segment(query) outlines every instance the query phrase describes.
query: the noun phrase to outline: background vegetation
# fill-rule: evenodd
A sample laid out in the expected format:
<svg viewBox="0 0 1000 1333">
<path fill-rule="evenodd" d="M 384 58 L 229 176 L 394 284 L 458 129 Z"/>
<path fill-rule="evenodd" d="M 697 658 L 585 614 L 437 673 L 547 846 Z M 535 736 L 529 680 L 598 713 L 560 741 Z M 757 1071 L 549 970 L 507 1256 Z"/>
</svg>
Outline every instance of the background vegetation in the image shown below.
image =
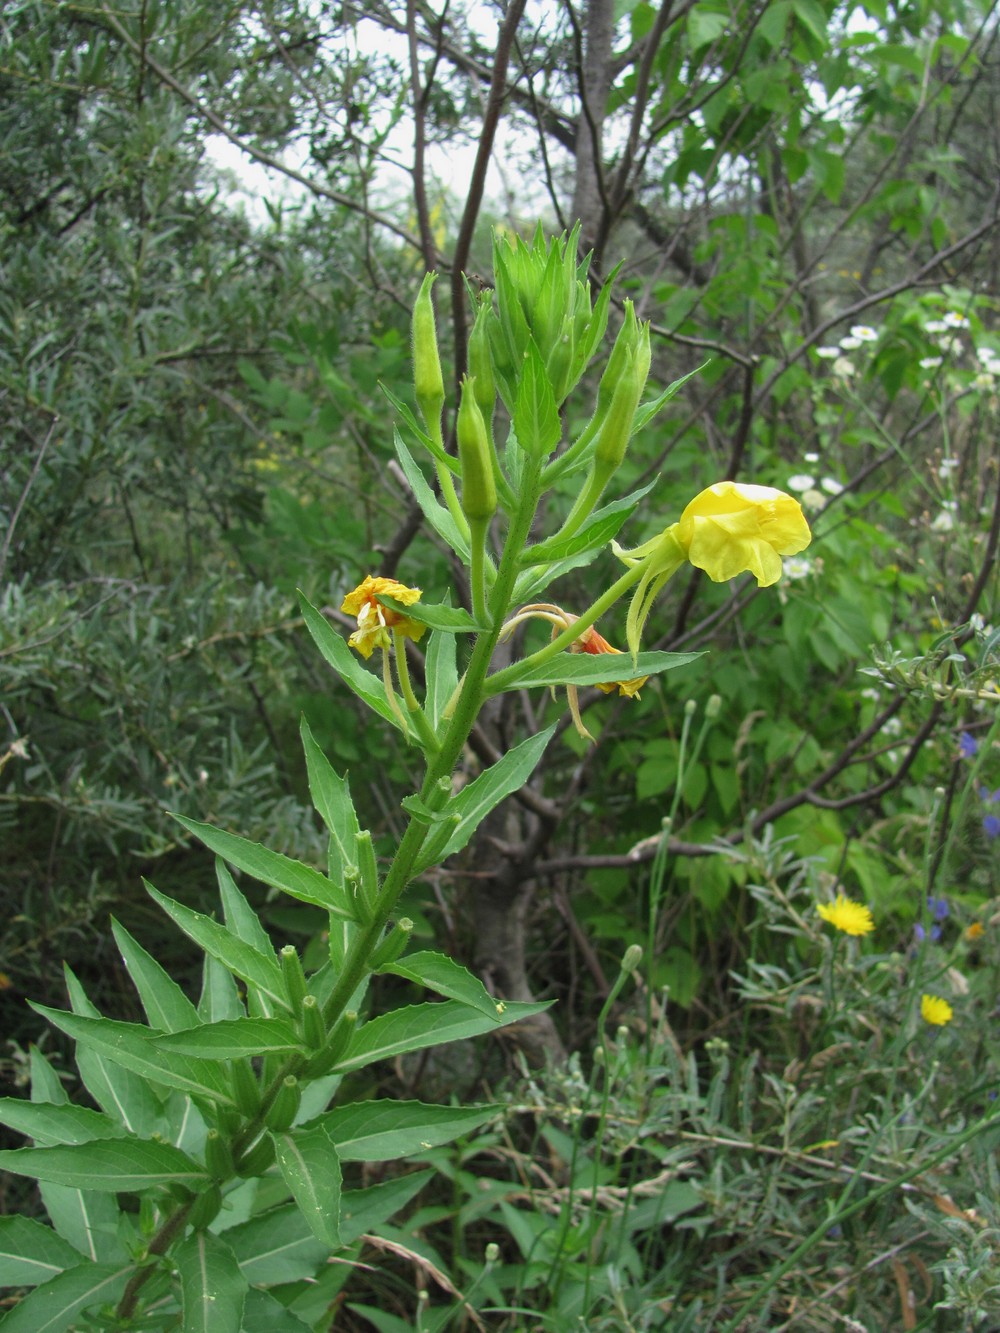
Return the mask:
<svg viewBox="0 0 1000 1333">
<path fill-rule="evenodd" d="M 409 896 L 418 936 L 470 965 L 498 996 L 559 1003 L 500 1042 L 383 1070 L 356 1091 L 489 1097 L 512 1107 L 503 1126 L 427 1156 L 439 1175 L 404 1221 L 372 1230 L 379 1271 L 329 1293 L 315 1328 L 498 1327 L 717 1328 L 990 1328 L 1000 1317 L 993 1132 L 940 1153 L 995 1098 L 998 833 L 996 554 L 1000 538 L 998 258 L 998 26 L 986 2 L 839 5 L 822 0 L 561 5 L 136 3 L 80 5 L 41 0 L 8 7 L 0 20 L 0 577 L 5 1073 L 16 1096 L 29 1041 L 41 1041 L 74 1092 L 76 1074 L 23 999 L 62 1004 L 64 958 L 106 1013 L 136 1016 L 107 920 L 112 912 L 190 988 L 193 962 L 142 893 L 140 877 L 203 911 L 216 901 L 211 861 L 166 812 L 207 820 L 317 865 L 325 858 L 296 740 L 302 711 L 387 852 L 400 830 L 399 789 L 412 787 L 410 754 L 354 707 L 311 650 L 293 596 L 296 586 L 330 613 L 367 571 L 420 581 L 430 599 L 467 601 L 462 569 L 426 527 L 392 454 L 392 410 L 378 385 L 409 382 L 409 310 L 424 270 L 434 268 L 444 354 L 456 381 L 466 363 L 472 286 L 491 283 L 489 230 L 557 232 L 579 219 L 597 278 L 621 265 L 616 289 L 652 324 L 654 387 L 704 366 L 629 450 L 619 489 L 653 486 L 629 546 L 656 533 L 699 488 L 723 476 L 797 491 L 816 533 L 775 596 L 693 575 L 656 606 L 646 645 L 708 654 L 627 701 L 583 692 L 594 747 L 561 728 L 528 788 L 498 811 L 478 841 Z M 540 693 L 507 696 L 472 738 L 467 775 L 563 709 Z M 841 891 L 870 905 L 878 929 L 860 948 L 824 935 L 813 904 Z M 309 949 L 320 915 L 261 895 L 254 903 L 275 935 Z M 640 984 L 617 995 L 606 1030 L 595 1027 L 631 943 L 647 946 Z M 590 602 L 612 559 L 561 580 L 557 600 L 571 610 Z M 922 990 L 949 997 L 955 1017 L 939 1031 L 918 1018 Z M 240 150 L 242 209 L 220 146 Z M 589 417 L 591 398 L 568 403 L 569 419 Z M 9 1211 L 37 1206 L 14 1184 Z"/>
</svg>

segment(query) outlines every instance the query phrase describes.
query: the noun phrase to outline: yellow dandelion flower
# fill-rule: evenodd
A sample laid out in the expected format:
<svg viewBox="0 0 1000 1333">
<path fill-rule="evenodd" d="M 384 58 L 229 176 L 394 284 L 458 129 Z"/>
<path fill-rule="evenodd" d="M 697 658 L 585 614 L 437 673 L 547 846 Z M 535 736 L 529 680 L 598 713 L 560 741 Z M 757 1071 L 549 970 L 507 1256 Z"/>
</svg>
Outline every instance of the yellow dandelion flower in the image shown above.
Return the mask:
<svg viewBox="0 0 1000 1333">
<path fill-rule="evenodd" d="M 967 941 L 972 942 L 976 941 L 983 937 L 985 933 L 985 929 L 981 922 L 974 921 L 966 928 L 965 935 Z"/>
<path fill-rule="evenodd" d="M 844 933 L 854 936 L 862 936 L 874 930 L 875 925 L 870 909 L 865 905 L 854 901 L 839 893 L 834 902 L 817 904 L 817 911 L 822 918 Z"/>
<path fill-rule="evenodd" d="M 936 1026 L 945 1026 L 953 1017 L 953 1008 L 944 998 L 925 993 L 921 999 L 921 1017 L 929 1024 Z"/>
<path fill-rule="evenodd" d="M 416 641 L 425 633 L 426 626 L 384 605 L 379 599 L 380 595 L 385 595 L 402 604 L 409 606 L 420 600 L 421 590 L 408 587 L 393 579 L 368 575 L 358 587 L 344 597 L 341 608 L 343 612 L 357 617 L 358 629 L 348 638 L 349 646 L 355 649 L 365 658 L 370 658 L 376 647 L 387 650 L 391 644 L 390 630 Z"/>
</svg>

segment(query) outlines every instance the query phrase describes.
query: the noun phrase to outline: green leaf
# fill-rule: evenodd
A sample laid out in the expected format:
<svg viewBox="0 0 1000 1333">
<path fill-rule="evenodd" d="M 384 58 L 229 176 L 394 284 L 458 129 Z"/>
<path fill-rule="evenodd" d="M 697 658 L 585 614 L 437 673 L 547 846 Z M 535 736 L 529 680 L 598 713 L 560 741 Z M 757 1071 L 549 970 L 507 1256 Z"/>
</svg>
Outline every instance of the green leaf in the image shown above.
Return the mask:
<svg viewBox="0 0 1000 1333">
<path fill-rule="evenodd" d="M 642 431 L 659 412 L 666 403 L 670 401 L 685 384 L 694 377 L 702 373 L 712 363 L 710 358 L 695 369 L 669 384 L 665 390 L 654 399 L 638 408 L 633 418 L 631 437 Z"/>
<path fill-rule="evenodd" d="M 348 1245 L 367 1232 L 387 1221 L 409 1203 L 412 1199 L 435 1174 L 434 1170 L 421 1170 L 387 1180 L 379 1184 L 356 1190 L 343 1192 L 341 1200 L 341 1244 Z"/>
<path fill-rule="evenodd" d="M 527 667 L 504 681 L 504 691 L 539 686 L 557 686 L 571 683 L 577 685 L 592 685 L 653 675 L 680 667 L 698 659 L 703 653 L 673 653 L 657 651 L 641 652 L 634 665 L 629 653 L 592 655 L 564 651 L 537 665 Z"/>
<path fill-rule="evenodd" d="M 525 567 L 549 563 L 589 551 L 602 549 L 618 532 L 635 510 L 641 499 L 659 482 L 655 480 L 644 487 L 594 512 L 577 532 L 568 537 L 554 536 L 527 549 L 520 558 L 520 564 Z"/>
<path fill-rule="evenodd" d="M 404 420 L 408 428 L 433 457 L 455 475 L 460 475 L 460 469 L 457 460 L 452 456 L 420 426 L 411 408 L 391 391 L 381 380 L 379 386 L 395 410 Z"/>
<path fill-rule="evenodd" d="M 285 1204 L 228 1229 L 225 1237 L 249 1283 L 267 1286 L 299 1281 L 312 1275 L 318 1266 L 328 1258 L 329 1246 L 315 1236 L 307 1220 L 297 1204 Z"/>
<path fill-rule="evenodd" d="M 341 1181 L 340 1159 L 338 1144 L 327 1128 L 325 1116 L 303 1127 L 271 1135 L 275 1145 L 278 1164 L 285 1182 L 317 1239 L 335 1250 L 340 1246 L 339 1226 Z"/>
<path fill-rule="evenodd" d="M 240 1333 L 312 1333 L 311 1326 L 300 1319 L 273 1296 L 264 1291 L 251 1288 L 247 1294 Z"/>
<path fill-rule="evenodd" d="M 379 969 L 380 973 L 389 973 L 406 978 L 443 996 L 460 1002 L 497 1022 L 506 1006 L 492 997 L 479 979 L 449 956 L 437 952 L 425 951 L 404 957 Z"/>
<path fill-rule="evenodd" d="M 179 986 L 152 956 L 136 942 L 125 928 L 112 919 L 112 931 L 132 981 L 136 988 L 151 1027 L 170 1032 L 194 1026 L 199 1022 L 197 1010 Z"/>
<path fill-rule="evenodd" d="M 300 723 L 300 730 L 306 761 L 310 796 L 315 807 L 331 835 L 329 874 L 343 879 L 345 868 L 358 866 L 357 841 L 360 826 L 353 804 L 347 779 L 339 776 L 315 740 L 304 715 Z"/>
<path fill-rule="evenodd" d="M 0 1324 L 3 1333 L 62 1333 L 78 1324 L 78 1316 L 91 1307 L 112 1304 L 119 1300 L 134 1269 L 132 1262 L 126 1265 L 82 1263 L 35 1288 L 4 1316 Z"/>
<path fill-rule="evenodd" d="M 68 1268 L 80 1265 L 82 1256 L 70 1243 L 55 1233 L 50 1227 L 32 1219 L 16 1216 L 2 1216 L 0 1220 L 0 1287 L 32 1287 L 46 1282 Z"/>
<path fill-rule="evenodd" d="M 235 981 L 229 970 L 210 954 L 205 954 L 203 962 L 203 982 L 198 1008 L 198 1015 L 201 1021 L 208 1023 L 230 1020 L 244 1016 L 245 1011 L 239 997 Z"/>
<path fill-rule="evenodd" d="M 157 1035 L 143 1026 L 102 1018 L 92 1018 L 33 1004 L 35 1010 L 81 1045 L 151 1082 L 171 1090 L 179 1090 L 229 1106 L 235 1105 L 227 1080 L 216 1064 L 160 1049 L 151 1038 Z"/>
<path fill-rule="evenodd" d="M 84 1143 L 99 1139 L 126 1137 L 128 1131 L 121 1124 L 102 1113 L 83 1106 L 26 1101 L 19 1098 L 2 1098 L 0 1102 L 0 1123 L 34 1140 L 38 1145 L 45 1146 Z"/>
<path fill-rule="evenodd" d="M 440 723 L 445 709 L 453 695 L 458 683 L 457 663 L 457 643 L 454 635 L 446 633 L 432 633 L 428 638 L 425 660 L 425 707 L 432 727 L 436 730 Z"/>
<path fill-rule="evenodd" d="M 0 1151 L 0 1168 L 40 1180 L 103 1192 L 133 1192 L 173 1183 L 184 1184 L 195 1191 L 204 1186 L 208 1178 L 204 1169 L 183 1152 L 169 1144 L 129 1138 L 98 1140 L 87 1143 L 56 1147 L 28 1148 Z"/>
<path fill-rule="evenodd" d="M 173 817 L 220 857 L 254 878 L 297 899 L 323 908 L 334 914 L 353 920 L 348 897 L 342 886 L 337 886 L 319 871 L 312 867 L 246 839 L 180 815 Z"/>
<path fill-rule="evenodd" d="M 245 1056 L 272 1054 L 288 1054 L 306 1051 L 301 1039 L 293 1024 L 287 1019 L 279 1017 L 242 1017 L 236 1019 L 201 1025 L 186 1031 L 167 1034 L 154 1038 L 156 1044 L 167 1050 L 214 1060 L 236 1059 Z"/>
<path fill-rule="evenodd" d="M 415 874 L 462 849 L 468 842 L 487 814 L 506 797 L 523 785 L 534 770 L 555 729 L 554 725 L 520 743 L 504 754 L 500 760 L 482 773 L 450 800 L 443 813 L 446 819 L 458 818 L 457 824 L 449 824 L 430 836 L 415 869 Z"/>
<path fill-rule="evenodd" d="M 145 1079 L 108 1056 L 107 1052 L 92 1044 L 83 1043 L 77 1046 L 76 1060 L 84 1085 L 101 1107 L 110 1115 L 116 1118 L 131 1132 L 142 1138 L 149 1137 L 157 1126 L 161 1112 L 161 1101 Z M 104 1022 L 95 1006 L 91 1003 L 82 986 L 69 968 L 64 967 L 70 1003 L 74 1013 L 84 1018 Z M 137 1027 L 136 1031 L 145 1032 L 145 1028 Z"/>
<path fill-rule="evenodd" d="M 180 1280 L 183 1327 L 184 1333 L 241 1333 L 243 1312 L 248 1283 L 227 1243 L 210 1232 L 199 1231 L 186 1238 L 176 1249 L 174 1256 Z"/>
<path fill-rule="evenodd" d="M 343 638 L 317 609 L 299 592 L 300 605 L 307 628 L 325 660 L 337 672 L 344 684 L 385 721 L 396 728 L 400 728 L 399 720 L 388 703 L 383 683 L 379 677 L 361 665 Z"/>
<path fill-rule="evenodd" d="M 561 437 L 561 423 L 551 384 L 540 354 L 533 340 L 529 340 L 520 370 L 520 377 L 512 423 L 519 444 L 530 456 L 544 458 L 553 452 Z"/>
<path fill-rule="evenodd" d="M 458 554 L 464 563 L 468 564 L 470 557 L 468 545 L 451 514 L 436 498 L 423 473 L 408 451 L 398 431 L 394 429 L 394 441 L 396 452 L 413 495 L 429 524 L 448 546 Z"/>
<path fill-rule="evenodd" d="M 400 1160 L 445 1143 L 476 1128 L 498 1115 L 497 1105 L 464 1107 L 429 1105 L 415 1101 L 374 1100 L 344 1105 L 327 1112 L 315 1123 L 323 1125 L 336 1145 L 340 1161 L 369 1161 Z"/>
<path fill-rule="evenodd" d="M 147 891 L 153 899 L 188 938 L 228 968 L 235 976 L 256 987 L 275 1005 L 287 1011 L 289 1007 L 279 965 L 237 937 L 225 926 L 198 912 L 168 898 L 144 880 Z"/>
<path fill-rule="evenodd" d="M 236 883 L 226 864 L 221 858 L 216 858 L 216 873 L 222 901 L 225 922 L 229 929 L 242 940 L 250 945 L 259 953 L 280 967 L 277 956 L 267 932 Z"/>
<path fill-rule="evenodd" d="M 498 1024 L 495 1013 L 492 1019 L 457 1001 L 449 1000 L 437 1003 L 430 1002 L 398 1009 L 377 1017 L 364 1024 L 354 1036 L 345 1054 L 335 1068 L 341 1073 L 359 1069 L 378 1061 L 446 1042 L 460 1040 L 490 1032 L 546 1010 L 550 1003 L 508 1002 Z"/>
<path fill-rule="evenodd" d="M 406 605 L 385 594 L 379 594 L 379 601 L 384 603 L 386 607 L 405 615 L 417 622 L 448 633 L 475 633 L 487 627 L 478 624 L 464 608 L 443 604 L 426 603 L 419 601 L 411 605 Z"/>
</svg>

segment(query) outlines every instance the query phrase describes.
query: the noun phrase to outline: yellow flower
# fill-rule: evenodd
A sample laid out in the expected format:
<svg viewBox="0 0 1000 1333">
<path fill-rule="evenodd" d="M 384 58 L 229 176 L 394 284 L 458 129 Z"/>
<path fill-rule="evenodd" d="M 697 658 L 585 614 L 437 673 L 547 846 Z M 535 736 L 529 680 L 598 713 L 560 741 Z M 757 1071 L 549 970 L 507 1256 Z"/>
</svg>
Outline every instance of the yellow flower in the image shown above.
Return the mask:
<svg viewBox="0 0 1000 1333">
<path fill-rule="evenodd" d="M 811 533 L 799 502 L 782 491 L 767 487 L 722 481 L 702 491 L 683 511 L 677 530 L 678 541 L 692 564 L 706 572 L 713 581 L 725 582 L 744 572 L 752 572 L 760 586 L 771 586 L 780 579 L 782 572 L 781 556 L 796 554 L 810 545 Z"/>
<path fill-rule="evenodd" d="M 819 915 L 837 929 L 852 936 L 862 936 L 874 930 L 875 924 L 869 908 L 863 904 L 854 901 L 840 893 L 833 903 L 816 905 Z"/>
<path fill-rule="evenodd" d="M 921 1017 L 928 1023 L 935 1026 L 943 1026 L 950 1022 L 953 1016 L 953 1010 L 950 1004 L 943 998 L 925 993 L 921 999 Z"/>
<path fill-rule="evenodd" d="M 985 929 L 981 922 L 974 921 L 965 929 L 965 937 L 967 941 L 974 942 L 982 938 L 985 933 Z"/>
<path fill-rule="evenodd" d="M 537 603 L 525 606 L 503 625 L 500 637 L 502 641 L 509 637 L 517 626 L 531 619 L 541 619 L 551 623 L 553 639 L 574 625 L 578 618 L 554 604 Z M 583 652 L 594 655 L 609 653 L 622 653 L 599 634 L 594 627 L 590 625 L 570 645 L 570 652 Z M 617 689 L 622 697 L 638 697 L 638 693 L 649 677 L 633 679 L 598 683 L 596 687 L 607 695 Z M 585 739 L 594 739 L 583 723 L 579 708 L 578 687 L 569 683 L 566 687 L 569 707 L 576 731 Z"/>
<path fill-rule="evenodd" d="M 391 645 L 391 631 L 418 641 L 425 631 L 426 626 L 384 605 L 379 599 L 382 594 L 410 607 L 420 599 L 422 590 L 408 587 L 392 579 L 368 575 L 359 586 L 344 598 L 341 608 L 343 612 L 357 617 L 358 629 L 348 638 L 349 646 L 356 649 L 364 658 L 369 658 L 376 647 L 387 651 Z"/>
</svg>

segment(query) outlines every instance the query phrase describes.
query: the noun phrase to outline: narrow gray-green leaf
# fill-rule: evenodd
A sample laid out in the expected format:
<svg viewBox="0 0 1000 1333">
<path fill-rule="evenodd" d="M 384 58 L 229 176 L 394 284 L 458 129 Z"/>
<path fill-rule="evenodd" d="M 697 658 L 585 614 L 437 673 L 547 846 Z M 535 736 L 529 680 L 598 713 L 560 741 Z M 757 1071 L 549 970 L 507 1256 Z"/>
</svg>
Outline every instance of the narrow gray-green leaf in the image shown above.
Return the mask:
<svg viewBox="0 0 1000 1333">
<path fill-rule="evenodd" d="M 222 902 L 225 923 L 233 933 L 279 967 L 277 955 L 269 936 L 259 918 L 236 883 L 224 860 L 217 856 L 216 863 L 216 873 Z"/>
<path fill-rule="evenodd" d="M 134 1269 L 134 1265 L 82 1263 L 76 1267 L 69 1269 L 34 1289 L 6 1314 L 0 1323 L 1 1333 L 63 1333 L 78 1323 L 78 1316 L 92 1307 L 113 1304 L 120 1298 Z"/>
<path fill-rule="evenodd" d="M 469 549 L 450 512 L 438 501 L 419 466 L 414 460 L 402 439 L 398 429 L 394 429 L 394 445 L 401 465 L 413 495 L 430 525 L 450 548 L 456 551 L 466 564 L 469 560 Z"/>
<path fill-rule="evenodd" d="M 288 1010 L 288 1003 L 279 966 L 232 933 L 226 926 L 161 894 L 148 881 L 144 881 L 149 894 L 178 927 L 204 951 L 211 954 L 234 974 L 262 991 L 274 1005 Z"/>
<path fill-rule="evenodd" d="M 155 1038 L 156 1044 L 167 1050 L 215 1060 L 225 1060 L 257 1055 L 294 1053 L 305 1049 L 300 1037 L 291 1021 L 280 1017 L 244 1017 L 212 1024 L 203 1024 L 186 1031 L 164 1034 Z"/>
<path fill-rule="evenodd" d="M 448 998 L 456 1000 L 498 1022 L 506 1006 L 490 995 L 481 981 L 460 964 L 447 955 L 432 951 L 422 951 L 402 958 L 379 969 L 382 973 L 391 973 L 412 981 Z"/>
<path fill-rule="evenodd" d="M 401 603 L 389 596 L 380 593 L 379 600 L 391 609 L 433 629 L 437 629 L 449 633 L 475 633 L 487 627 L 478 624 L 464 608 L 441 604 L 427 603 L 419 601 L 411 605 Z"/>
<path fill-rule="evenodd" d="M 198 1231 L 185 1239 L 173 1253 L 180 1281 L 183 1327 L 184 1333 L 241 1333 L 244 1304 L 249 1285 L 227 1243 L 211 1232 Z"/>
<path fill-rule="evenodd" d="M 325 754 L 317 743 L 304 716 L 299 726 L 306 760 L 310 795 L 316 809 L 330 833 L 332 843 L 330 865 L 330 874 L 339 871 L 342 878 L 345 867 L 357 867 L 357 838 L 359 831 L 359 823 L 353 804 L 347 779 L 336 773 Z"/>
<path fill-rule="evenodd" d="M 377 675 L 363 666 L 342 637 L 300 591 L 299 600 L 306 626 L 322 655 L 351 691 L 392 726 L 400 728 L 400 721 L 388 703 L 383 683 Z"/>
<path fill-rule="evenodd" d="M 451 817 L 458 816 L 458 823 L 438 834 L 432 833 L 417 864 L 416 873 L 443 860 L 465 846 L 488 813 L 506 797 L 523 786 L 534 770 L 556 727 L 552 726 L 522 742 L 502 756 L 498 762 L 482 773 L 449 802 L 443 813 Z"/>
<path fill-rule="evenodd" d="M 340 1246 L 339 1227 L 341 1183 L 340 1161 L 336 1141 L 329 1133 L 322 1118 L 309 1125 L 285 1132 L 272 1134 L 279 1168 L 288 1187 L 316 1237 L 334 1250 Z"/>
<path fill-rule="evenodd" d="M 317 869 L 234 834 L 179 815 L 173 817 L 212 850 L 232 865 L 264 883 L 302 901 L 310 903 L 341 916 L 352 918 L 348 897 L 342 885 L 336 885 Z"/>
<path fill-rule="evenodd" d="M 0 1217 L 0 1287 L 32 1287 L 46 1282 L 66 1269 L 78 1266 L 83 1257 L 72 1245 L 47 1226 L 33 1219 L 14 1215 Z"/>
<path fill-rule="evenodd" d="M 100 1053 L 114 1063 L 170 1090 L 181 1090 L 231 1106 L 235 1105 L 227 1079 L 216 1064 L 160 1049 L 151 1039 L 155 1034 L 143 1026 L 102 1018 L 92 1018 L 34 1005 L 36 1011 L 46 1017 L 52 1024 L 82 1045 Z"/>
<path fill-rule="evenodd" d="M 575 533 L 567 538 L 556 534 L 534 546 L 528 547 L 521 557 L 520 564 L 526 567 L 564 559 L 588 551 L 601 549 L 615 536 L 634 511 L 645 494 L 657 484 L 655 480 L 644 487 L 595 511 Z"/>
<path fill-rule="evenodd" d="M 454 636 L 446 633 L 431 633 L 426 646 L 425 667 L 425 678 L 426 684 L 425 705 L 432 727 L 436 730 L 448 703 L 451 699 L 458 682 L 457 663 L 457 643 Z"/>
<path fill-rule="evenodd" d="M 440 1002 L 419 1004 L 391 1011 L 368 1022 L 356 1033 L 343 1057 L 336 1066 L 338 1072 L 345 1073 L 398 1055 L 451 1041 L 460 1040 L 490 1032 L 546 1010 L 550 1003 L 507 1002 L 498 1023 L 495 1014 L 492 1019 L 457 1001 L 448 1000 Z"/>
<path fill-rule="evenodd" d="M 509 677 L 505 675 L 503 682 L 503 691 L 541 686 L 558 686 L 566 684 L 585 686 L 650 676 L 687 665 L 701 657 L 702 653 L 676 653 L 650 651 L 639 653 L 635 663 L 627 652 L 594 655 L 582 653 L 561 652 L 537 665 L 514 669 Z"/>
<path fill-rule="evenodd" d="M 77 1145 L 0 1151 L 0 1168 L 36 1179 L 102 1192 L 136 1192 L 166 1184 L 179 1183 L 196 1190 L 207 1182 L 205 1169 L 172 1145 L 129 1138 L 102 1140 Z"/>
<path fill-rule="evenodd" d="M 348 1104 L 325 1113 L 314 1124 L 323 1125 L 336 1145 L 341 1161 L 368 1161 L 401 1160 L 445 1143 L 473 1130 L 498 1114 L 497 1106 L 452 1107 L 386 1099 Z"/>
<path fill-rule="evenodd" d="M 151 1027 L 170 1032 L 194 1026 L 199 1020 L 196 1008 L 173 979 L 151 955 L 116 921 L 112 919 L 112 931 L 130 977 L 138 993 Z"/>
<path fill-rule="evenodd" d="M 128 1130 L 107 1115 L 84 1106 L 26 1101 L 20 1098 L 2 1098 L 0 1102 L 0 1123 L 34 1140 L 37 1146 L 49 1146 L 86 1143 L 97 1139 L 127 1137 Z"/>
</svg>

